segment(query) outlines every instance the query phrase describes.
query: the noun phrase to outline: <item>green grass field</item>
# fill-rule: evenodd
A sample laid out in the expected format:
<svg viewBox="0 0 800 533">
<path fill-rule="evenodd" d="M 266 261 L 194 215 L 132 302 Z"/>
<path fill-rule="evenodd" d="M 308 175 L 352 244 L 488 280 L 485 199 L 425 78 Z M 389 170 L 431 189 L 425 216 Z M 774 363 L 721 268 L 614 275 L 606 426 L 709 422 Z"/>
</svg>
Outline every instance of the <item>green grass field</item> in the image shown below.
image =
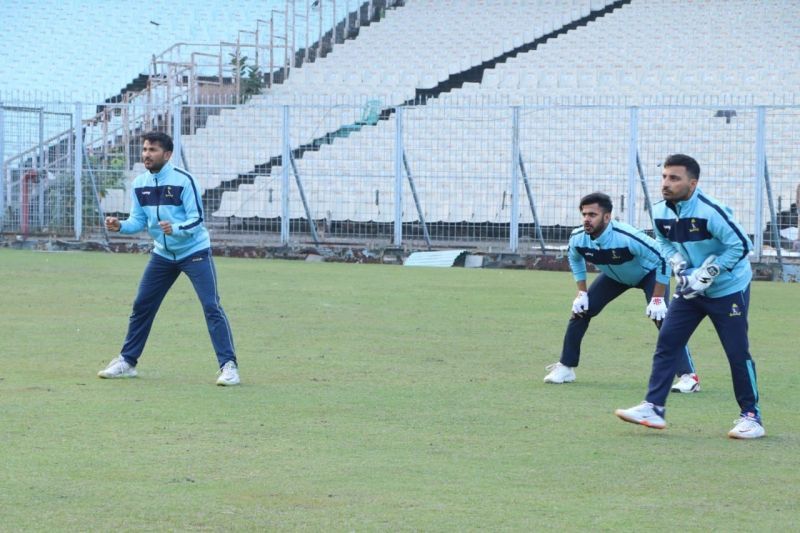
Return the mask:
<svg viewBox="0 0 800 533">
<path fill-rule="evenodd" d="M 612 410 L 637 404 L 644 396 L 656 330 L 644 316 L 644 298 L 633 290 L 609 306 L 590 327 L 576 384 L 543 385 L 544 366 L 557 360 L 575 286 L 569 273 L 499 270 L 438 269 L 217 258 L 222 300 L 233 327 L 244 385 L 232 388 L 214 387 L 216 365 L 199 306 L 187 278 L 180 279 L 164 303 L 139 366 L 139 379 L 114 381 L 97 379 L 96 372 L 118 353 L 145 256 L 92 253 L 43 253 L 0 250 L 0 447 L 4 461 L 0 481 L 0 530 L 145 530 L 465 531 L 600 530 L 790 531 L 798 528 L 800 434 L 797 284 L 753 283 L 750 325 L 752 352 L 757 364 L 767 438 L 757 441 L 734 441 L 725 436 L 738 414 L 725 357 L 709 322 L 702 323 L 691 344 L 704 387 L 701 394 L 669 397 L 667 430 L 658 431 L 619 422 Z"/>
</svg>

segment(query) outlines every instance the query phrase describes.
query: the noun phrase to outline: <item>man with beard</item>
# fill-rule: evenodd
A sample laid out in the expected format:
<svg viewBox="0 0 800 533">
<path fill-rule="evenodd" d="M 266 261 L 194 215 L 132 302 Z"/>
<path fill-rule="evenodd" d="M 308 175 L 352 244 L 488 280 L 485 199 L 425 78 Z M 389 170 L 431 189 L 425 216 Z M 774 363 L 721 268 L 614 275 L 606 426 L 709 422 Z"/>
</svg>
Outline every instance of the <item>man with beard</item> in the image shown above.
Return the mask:
<svg viewBox="0 0 800 533">
<path fill-rule="evenodd" d="M 579 205 L 584 225 L 573 230 L 569 243 L 568 259 L 579 292 L 572 305 L 572 314 L 566 330 L 560 361 L 547 367 L 548 373 L 544 379 L 545 383 L 566 383 L 575 381 L 575 368 L 579 363 L 582 340 L 587 331 L 591 318 L 597 316 L 607 304 L 632 287 L 643 290 L 647 303 L 645 314 L 659 327 L 667 312 L 668 289 L 671 273 L 670 264 L 661 256 L 657 243 L 642 231 L 630 225 L 612 219 L 612 202 L 608 195 L 600 192 L 594 192 L 582 198 Z M 684 345 L 676 372 L 679 378 L 673 386 L 677 392 L 691 393 L 699 391 L 699 382 L 688 348 Z M 594 263 L 601 272 L 588 289 L 586 281 L 586 261 Z"/>
<path fill-rule="evenodd" d="M 104 224 L 109 231 L 132 234 L 147 230 L 153 239 L 153 250 L 139 285 L 128 327 L 128 331 L 119 356 L 113 359 L 97 376 L 105 379 L 132 378 L 137 376 L 136 366 L 145 346 L 156 314 L 165 296 L 181 273 L 187 274 L 202 305 L 208 330 L 220 367 L 216 385 L 227 386 L 240 384 L 240 379 L 231 330 L 227 317 L 220 303 L 215 266 L 212 258 L 209 234 L 204 224 L 202 193 L 194 177 L 185 170 L 173 166 L 170 160 L 174 147 L 171 137 L 161 132 L 150 132 L 143 135 L 142 160 L 147 171 L 136 178 L 132 185 L 132 207 L 129 219 L 121 221 L 114 217 L 107 217 Z"/>
<path fill-rule="evenodd" d="M 738 439 L 759 438 L 765 436 L 758 400 L 755 364 L 749 352 L 748 319 L 750 284 L 752 273 L 748 257 L 752 244 L 728 207 L 702 192 L 697 186 L 701 167 L 692 157 L 676 153 L 665 160 L 662 173 L 662 194 L 664 201 L 654 205 L 655 234 L 664 255 L 668 257 L 679 278 L 675 298 L 671 304 L 659 333 L 647 394 L 643 403 L 628 409 L 617 409 L 614 414 L 625 421 L 657 429 L 665 428 L 665 405 L 670 389 L 671 374 L 680 361 L 682 348 L 705 317 L 710 317 L 729 361 L 735 396 L 741 412 L 727 436 Z"/>
</svg>

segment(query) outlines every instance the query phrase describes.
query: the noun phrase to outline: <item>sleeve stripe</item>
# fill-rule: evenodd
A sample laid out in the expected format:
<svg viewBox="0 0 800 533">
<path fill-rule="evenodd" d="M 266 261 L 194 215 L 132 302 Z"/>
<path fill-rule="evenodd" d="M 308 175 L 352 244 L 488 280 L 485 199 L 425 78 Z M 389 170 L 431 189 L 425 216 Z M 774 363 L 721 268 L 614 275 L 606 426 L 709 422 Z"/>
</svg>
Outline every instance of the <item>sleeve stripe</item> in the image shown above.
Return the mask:
<svg viewBox="0 0 800 533">
<path fill-rule="evenodd" d="M 184 226 L 179 227 L 180 230 L 190 229 L 198 225 L 203 222 L 203 206 L 202 201 L 199 195 L 193 176 L 184 170 L 174 167 L 175 171 L 183 175 L 188 179 L 191 184 L 197 207 L 199 215 L 199 219 L 191 224 Z"/>
<path fill-rule="evenodd" d="M 661 274 L 666 276 L 666 262 L 659 251 L 651 245 L 642 239 L 633 234 L 627 232 L 616 227 L 612 227 L 613 231 L 615 231 L 627 236 L 635 240 L 643 245 L 653 252 L 659 260 L 661 267 Z"/>
<path fill-rule="evenodd" d="M 743 259 L 745 259 L 749 253 L 749 246 L 747 240 L 736 225 L 732 222 L 723 209 L 699 193 L 698 199 L 711 207 L 720 214 L 725 221 L 730 227 L 742 242 L 743 248 L 742 254 L 737 261 L 737 263 Z"/>
</svg>

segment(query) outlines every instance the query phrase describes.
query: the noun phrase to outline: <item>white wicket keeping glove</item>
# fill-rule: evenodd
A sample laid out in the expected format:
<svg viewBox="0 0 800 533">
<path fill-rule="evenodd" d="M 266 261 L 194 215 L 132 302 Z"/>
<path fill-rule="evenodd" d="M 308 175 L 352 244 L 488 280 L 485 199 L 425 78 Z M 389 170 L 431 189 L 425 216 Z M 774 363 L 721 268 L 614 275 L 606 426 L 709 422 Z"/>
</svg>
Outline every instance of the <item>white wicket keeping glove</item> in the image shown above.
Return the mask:
<svg viewBox="0 0 800 533">
<path fill-rule="evenodd" d="M 646 309 L 646 315 L 652 320 L 657 322 L 661 322 L 665 317 L 667 311 L 667 307 L 665 303 L 664 298 L 660 297 L 652 297 L 650 302 Z"/>
<path fill-rule="evenodd" d="M 684 270 L 679 279 L 676 289 L 676 295 L 687 299 L 691 299 L 703 294 L 713 283 L 720 272 L 719 267 L 712 262 L 716 260 L 716 255 L 710 255 L 699 268 Z"/>
<path fill-rule="evenodd" d="M 578 316 L 582 316 L 588 311 L 589 307 L 588 293 L 584 291 L 579 291 L 577 296 L 573 302 L 572 306 L 572 310 L 573 314 Z"/>
<path fill-rule="evenodd" d="M 687 268 L 688 264 L 686 259 L 679 253 L 675 253 L 669 260 L 673 274 L 675 275 L 676 279 L 679 278 L 680 273 L 681 273 Z"/>
</svg>

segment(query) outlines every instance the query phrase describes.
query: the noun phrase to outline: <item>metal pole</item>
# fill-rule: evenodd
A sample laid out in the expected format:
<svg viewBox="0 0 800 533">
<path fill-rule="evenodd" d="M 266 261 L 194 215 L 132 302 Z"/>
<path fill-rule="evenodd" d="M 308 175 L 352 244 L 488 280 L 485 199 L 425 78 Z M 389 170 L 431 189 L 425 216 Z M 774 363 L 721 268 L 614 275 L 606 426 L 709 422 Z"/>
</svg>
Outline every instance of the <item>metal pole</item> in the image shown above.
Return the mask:
<svg viewBox="0 0 800 533">
<path fill-rule="evenodd" d="M 39 113 L 39 152 L 37 168 L 38 186 L 35 188 L 38 189 L 37 200 L 37 228 L 41 229 L 43 225 L 44 204 L 43 203 L 43 194 L 46 177 L 46 161 L 47 151 L 44 144 L 44 108 L 40 108 Z"/>
<path fill-rule="evenodd" d="M 776 212 L 774 205 L 768 169 L 768 165 L 765 158 L 764 171 L 764 178 L 770 212 L 771 225 L 772 229 L 772 237 L 781 274 L 781 279 L 784 279 L 784 268 L 782 254 L 781 239 Z"/>
<path fill-rule="evenodd" d="M 281 161 L 282 169 L 281 219 L 281 243 L 288 246 L 290 234 L 289 188 L 289 171 L 290 151 L 289 128 L 289 105 L 283 105 L 283 136 L 282 157 Z"/>
<path fill-rule="evenodd" d="M 284 14 L 284 66 L 283 81 L 285 82 L 288 72 L 289 65 L 288 42 L 288 6 L 284 11 L 283 16 Z"/>
<path fill-rule="evenodd" d="M 5 188 L 6 180 L 6 168 L 4 152 L 4 133 L 5 127 L 4 106 L 0 100 L 0 233 L 4 226 L 4 221 L 6 209 L 6 192 Z"/>
<path fill-rule="evenodd" d="M 304 190 L 296 164 L 294 157 L 290 151 L 289 155 L 289 159 L 292 169 L 304 209 L 311 234 L 315 244 L 320 245 L 320 240 L 316 228 L 315 222 L 308 205 Z"/>
<path fill-rule="evenodd" d="M 626 217 L 626 222 L 633 226 L 636 226 L 636 214 L 637 178 L 638 170 L 637 166 L 638 146 L 638 107 L 631 107 L 629 115 L 629 128 L 630 130 L 628 152 L 628 185 L 627 189 L 628 203 Z"/>
<path fill-rule="evenodd" d="M 271 11 L 270 16 L 270 42 L 269 53 L 270 57 L 269 62 L 269 87 L 272 88 L 274 80 L 273 81 L 274 63 L 274 11 Z"/>
<path fill-rule="evenodd" d="M 512 108 L 512 156 L 511 189 L 511 208 L 509 234 L 509 247 L 512 252 L 518 251 L 519 241 L 519 169 L 518 162 L 520 157 L 519 136 L 519 105 Z"/>
<path fill-rule="evenodd" d="M 173 156 L 182 154 L 182 130 L 181 126 L 182 120 L 182 105 L 178 102 L 174 102 L 171 107 L 171 113 L 173 121 L 172 124 L 172 135 L 174 148 L 173 152 Z M 173 164 L 179 164 L 179 158 L 176 158 Z"/>
<path fill-rule="evenodd" d="M 403 197 L 403 155 L 404 151 L 403 140 L 403 130 L 404 108 L 398 106 L 396 114 L 395 149 L 395 189 L 394 193 L 395 199 L 394 228 L 394 245 L 398 246 L 402 244 L 402 219 Z"/>
<path fill-rule="evenodd" d="M 538 217 L 532 192 L 526 170 L 524 165 L 523 158 L 520 150 L 519 161 L 519 165 L 527 195 L 535 226 L 536 235 L 540 245 L 541 253 L 546 254 L 545 244 L 541 227 Z"/>
<path fill-rule="evenodd" d="M 424 215 L 418 196 L 413 178 L 405 151 L 403 151 L 402 157 L 403 163 L 416 208 L 420 222 L 422 226 L 424 238 L 430 250 L 431 245 L 431 241 Z"/>
<path fill-rule="evenodd" d="M 765 181 L 764 173 L 766 165 L 765 142 L 765 108 L 761 106 L 756 109 L 756 137 L 755 141 L 756 155 L 755 181 L 754 186 L 755 190 L 754 198 L 755 202 L 754 209 L 755 218 L 754 223 L 754 251 L 756 261 L 760 261 L 762 257 L 763 247 L 763 216 L 762 212 L 763 200 L 763 185 Z"/>
<path fill-rule="evenodd" d="M 332 0 L 332 25 L 331 34 L 332 32 L 331 41 L 331 50 L 332 52 L 335 44 L 336 44 L 337 36 L 337 30 L 336 7 L 336 0 Z"/>
<path fill-rule="evenodd" d="M 344 29 L 343 42 L 348 38 L 350 31 L 350 15 L 349 0 L 346 0 L 345 5 L 345 12 L 346 12 L 344 25 Z"/>
<path fill-rule="evenodd" d="M 309 62 L 309 41 L 310 19 L 310 0 L 306 0 L 306 8 L 305 31 L 305 40 L 304 59 L 304 63 Z"/>
<path fill-rule="evenodd" d="M 323 35 L 322 31 L 323 21 L 322 22 L 323 14 L 323 0 L 319 0 L 318 7 L 319 7 L 318 22 L 319 31 L 317 51 L 315 61 L 321 57 L 322 45 L 322 35 Z"/>
<path fill-rule="evenodd" d="M 75 197 L 74 206 L 74 233 L 76 241 L 80 239 L 82 232 L 82 213 L 83 209 L 82 186 L 83 148 L 82 113 L 82 108 L 81 103 L 76 103 L 73 116 L 73 129 L 75 137 L 74 150 L 74 193 Z"/>
<path fill-rule="evenodd" d="M 645 208 L 648 214 L 651 224 L 651 228 L 655 228 L 654 220 L 652 210 L 652 204 L 650 199 L 645 176 L 639 155 L 638 151 L 637 149 L 636 159 L 637 173 L 638 171 L 639 178 L 644 196 L 645 204 Z"/>
</svg>

